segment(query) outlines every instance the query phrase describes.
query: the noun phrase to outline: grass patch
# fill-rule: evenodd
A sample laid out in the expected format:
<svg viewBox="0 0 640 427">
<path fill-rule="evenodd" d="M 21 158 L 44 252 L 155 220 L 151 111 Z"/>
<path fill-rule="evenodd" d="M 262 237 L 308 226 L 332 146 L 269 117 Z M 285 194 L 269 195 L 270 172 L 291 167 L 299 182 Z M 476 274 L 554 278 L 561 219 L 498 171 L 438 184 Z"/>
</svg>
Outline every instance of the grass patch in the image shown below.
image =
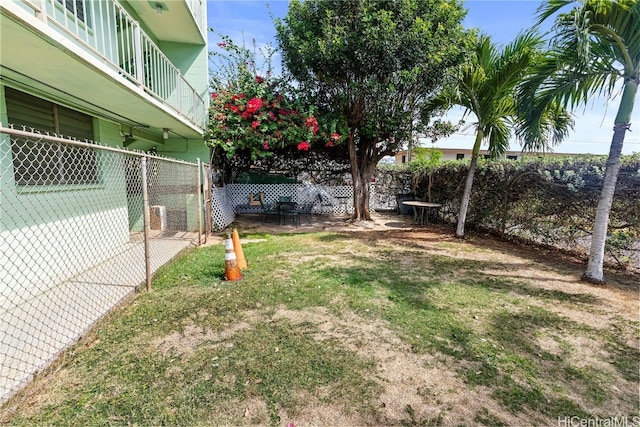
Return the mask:
<svg viewBox="0 0 640 427">
<path fill-rule="evenodd" d="M 150 293 L 144 293 L 95 328 L 91 335 L 69 351 L 66 363 L 50 378 L 31 405 L 22 405 L 1 421 L 14 425 L 93 425 L 102 424 L 175 425 L 268 425 L 328 423 L 357 424 L 445 425 L 471 423 L 499 426 L 532 419 L 542 424 L 567 416 L 589 417 L 633 413 L 639 374 L 640 352 L 631 343 L 639 325 L 615 317 L 609 327 L 598 328 L 558 313 L 561 306 L 589 317 L 601 301 L 592 294 L 562 289 L 566 282 L 542 288 L 502 260 L 499 252 L 462 242 L 430 240 L 428 249 L 417 244 L 408 233 L 388 239 L 380 234 L 317 233 L 284 235 L 254 234 L 242 236 L 261 241 L 242 245 L 250 267 L 241 282 L 224 282 L 224 245 L 196 249 L 157 273 Z M 587 351 L 589 342 L 602 342 L 602 350 L 581 362 L 575 355 Z M 452 374 L 446 386 L 429 377 L 440 370 Z M 466 412 L 465 402 L 478 402 L 469 419 L 455 418 Z M 440 393 L 458 393 L 456 398 L 445 399 Z M 617 395 L 610 393 L 614 386 L 621 390 Z M 400 357 L 405 365 L 392 364 Z M 517 268 L 528 265 L 523 258 Z M 532 262 L 529 268 L 542 268 Z"/>
</svg>

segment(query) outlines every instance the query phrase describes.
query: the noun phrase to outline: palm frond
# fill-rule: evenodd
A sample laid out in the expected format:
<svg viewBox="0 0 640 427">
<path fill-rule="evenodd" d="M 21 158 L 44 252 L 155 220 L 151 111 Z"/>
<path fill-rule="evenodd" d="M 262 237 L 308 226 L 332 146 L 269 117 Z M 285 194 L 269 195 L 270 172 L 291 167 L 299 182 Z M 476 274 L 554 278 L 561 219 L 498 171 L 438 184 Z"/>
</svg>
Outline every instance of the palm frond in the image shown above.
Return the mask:
<svg viewBox="0 0 640 427">
<path fill-rule="evenodd" d="M 507 117 L 503 117 L 492 122 L 491 125 L 485 128 L 485 141 L 487 141 L 489 154 L 495 158 L 503 154 L 509 147 L 509 141 L 511 134 L 510 126 L 508 126 L 508 121 Z"/>
</svg>

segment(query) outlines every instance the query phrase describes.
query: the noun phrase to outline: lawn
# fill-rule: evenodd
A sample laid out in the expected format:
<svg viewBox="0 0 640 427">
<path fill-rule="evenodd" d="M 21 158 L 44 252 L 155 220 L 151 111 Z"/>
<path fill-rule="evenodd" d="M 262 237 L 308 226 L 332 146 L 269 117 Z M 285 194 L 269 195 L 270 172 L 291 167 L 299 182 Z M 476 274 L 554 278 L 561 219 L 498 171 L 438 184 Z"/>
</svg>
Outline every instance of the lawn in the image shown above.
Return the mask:
<svg viewBox="0 0 640 427">
<path fill-rule="evenodd" d="M 16 425 L 284 425 L 499 425 L 558 425 L 558 419 L 625 419 L 631 424 L 639 410 L 640 365 L 638 276 L 610 275 L 607 287 L 595 287 L 578 281 L 583 266 L 568 258 L 475 236 L 459 242 L 448 229 L 342 231 L 278 234 L 239 228 L 249 268 L 241 282 L 221 281 L 224 269 L 224 245 L 213 245 L 193 250 L 162 270 L 154 279 L 152 292 L 139 294 L 131 303 L 117 310 L 4 407 L 0 422 Z"/>
</svg>

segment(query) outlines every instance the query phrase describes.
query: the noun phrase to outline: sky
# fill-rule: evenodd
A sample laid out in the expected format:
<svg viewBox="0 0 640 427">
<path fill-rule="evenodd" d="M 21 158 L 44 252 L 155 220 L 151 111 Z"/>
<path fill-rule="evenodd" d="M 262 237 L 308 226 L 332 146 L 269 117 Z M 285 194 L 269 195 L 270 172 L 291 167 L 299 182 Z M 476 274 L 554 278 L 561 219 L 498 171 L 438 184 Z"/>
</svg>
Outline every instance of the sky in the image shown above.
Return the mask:
<svg viewBox="0 0 640 427">
<path fill-rule="evenodd" d="M 215 32 L 209 32 L 209 51 L 215 50 L 220 39 L 217 33 L 229 36 L 235 43 L 251 46 L 254 40 L 258 48 L 268 45 L 276 47 L 274 18 L 285 17 L 288 7 L 288 0 L 207 0 L 208 25 Z M 505 45 L 513 40 L 518 33 L 530 27 L 534 23 L 536 10 L 541 2 L 537 0 L 465 0 L 464 5 L 468 12 L 463 24 L 467 28 L 478 28 L 481 32 L 490 36 L 494 42 Z M 555 153 L 575 153 L 608 154 L 613 131 L 613 123 L 620 99 L 619 95 L 611 99 L 600 98 L 591 100 L 589 104 L 573 111 L 575 123 L 574 129 L 561 145 L 554 147 Z M 623 154 L 629 154 L 640 151 L 640 96 L 637 96 L 634 108 L 631 131 L 626 133 Z M 475 132 L 473 127 L 467 126 L 452 136 L 438 141 L 435 145 L 440 148 L 472 148 Z M 452 110 L 446 117 L 455 122 L 462 116 L 462 110 Z M 514 151 L 521 151 L 520 147 L 514 140 L 509 148 Z M 273 57 L 273 65 L 280 65 L 280 57 L 277 53 Z M 544 31 L 549 29 L 550 23 L 544 23 L 540 30 Z M 467 124 L 473 123 L 473 117 L 465 119 Z M 422 145 L 430 147 L 431 143 L 425 140 Z"/>
</svg>

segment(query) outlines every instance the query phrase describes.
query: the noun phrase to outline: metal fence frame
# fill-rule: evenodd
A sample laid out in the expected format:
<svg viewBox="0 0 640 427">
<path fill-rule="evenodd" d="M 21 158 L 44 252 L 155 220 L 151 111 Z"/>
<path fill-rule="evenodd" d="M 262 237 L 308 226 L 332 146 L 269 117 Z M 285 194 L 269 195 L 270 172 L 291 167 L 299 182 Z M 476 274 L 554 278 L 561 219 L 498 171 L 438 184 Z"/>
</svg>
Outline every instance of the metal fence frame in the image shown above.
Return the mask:
<svg viewBox="0 0 640 427">
<path fill-rule="evenodd" d="M 32 129 L 7 127 L 0 124 L 0 280 L 0 405 L 30 382 L 35 374 L 44 369 L 64 350 L 82 336 L 101 318 L 144 285 L 148 292 L 151 288 L 151 280 L 155 271 L 185 249 L 203 243 L 210 229 L 211 197 L 203 198 L 203 192 L 210 188 L 210 165 L 191 163 L 98 144 L 39 133 Z M 55 169 L 56 159 L 60 155 L 58 163 L 85 175 L 85 183 L 81 178 L 60 185 L 51 170 L 43 172 L 43 165 Z M 29 184 L 27 179 L 18 179 L 20 173 L 45 175 Z"/>
</svg>

